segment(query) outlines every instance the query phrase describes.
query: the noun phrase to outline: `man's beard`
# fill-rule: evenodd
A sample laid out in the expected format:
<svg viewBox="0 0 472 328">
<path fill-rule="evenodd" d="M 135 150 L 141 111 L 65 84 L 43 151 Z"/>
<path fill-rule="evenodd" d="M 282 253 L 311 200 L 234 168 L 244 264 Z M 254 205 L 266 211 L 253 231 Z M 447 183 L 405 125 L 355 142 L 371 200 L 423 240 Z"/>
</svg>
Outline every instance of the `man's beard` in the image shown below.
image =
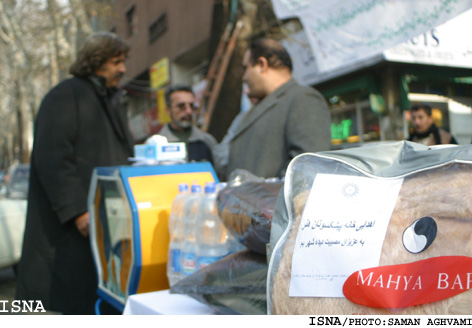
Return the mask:
<svg viewBox="0 0 472 328">
<path fill-rule="evenodd" d="M 192 125 L 192 121 L 188 121 L 186 120 L 184 121 L 176 121 L 175 123 L 179 128 L 186 129 L 190 128 Z"/>
</svg>

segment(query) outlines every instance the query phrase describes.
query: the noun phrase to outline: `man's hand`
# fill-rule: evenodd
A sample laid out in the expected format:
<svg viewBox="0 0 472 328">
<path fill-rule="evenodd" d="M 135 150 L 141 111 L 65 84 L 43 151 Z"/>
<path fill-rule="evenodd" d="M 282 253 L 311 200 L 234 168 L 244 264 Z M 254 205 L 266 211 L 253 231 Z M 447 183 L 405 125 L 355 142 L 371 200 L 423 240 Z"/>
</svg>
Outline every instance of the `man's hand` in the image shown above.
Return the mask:
<svg viewBox="0 0 472 328">
<path fill-rule="evenodd" d="M 85 213 L 76 218 L 74 222 L 76 226 L 76 227 L 82 236 L 87 237 L 89 236 L 89 227 L 90 221 L 89 214 L 90 213 L 86 212 Z"/>
</svg>

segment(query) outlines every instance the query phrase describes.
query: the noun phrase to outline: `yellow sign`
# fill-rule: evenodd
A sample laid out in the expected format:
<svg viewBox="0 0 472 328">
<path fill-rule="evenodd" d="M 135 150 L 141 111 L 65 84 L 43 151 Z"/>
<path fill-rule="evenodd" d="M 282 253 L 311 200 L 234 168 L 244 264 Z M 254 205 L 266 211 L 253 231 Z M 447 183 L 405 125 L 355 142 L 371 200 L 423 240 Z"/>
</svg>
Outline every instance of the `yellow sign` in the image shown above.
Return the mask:
<svg viewBox="0 0 472 328">
<path fill-rule="evenodd" d="M 157 62 L 153 65 L 151 66 L 150 70 L 150 74 L 151 88 L 156 89 L 166 85 L 169 81 L 169 61 L 167 57 L 165 57 Z"/>
<path fill-rule="evenodd" d="M 158 89 L 156 93 L 158 116 L 159 123 L 163 124 L 167 123 L 171 121 L 169 116 L 166 110 L 165 93 L 165 89 Z"/>
</svg>

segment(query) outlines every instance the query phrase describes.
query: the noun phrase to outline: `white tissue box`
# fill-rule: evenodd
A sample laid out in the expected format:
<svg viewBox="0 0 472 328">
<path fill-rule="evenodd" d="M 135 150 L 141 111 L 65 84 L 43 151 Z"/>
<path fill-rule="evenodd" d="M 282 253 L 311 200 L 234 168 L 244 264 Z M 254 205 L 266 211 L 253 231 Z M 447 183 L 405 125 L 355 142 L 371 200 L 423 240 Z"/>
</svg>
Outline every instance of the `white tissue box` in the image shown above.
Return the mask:
<svg viewBox="0 0 472 328">
<path fill-rule="evenodd" d="M 150 144 L 134 145 L 134 155 L 135 159 L 142 160 L 156 160 L 160 161 L 173 160 L 181 160 L 185 159 L 186 155 L 186 147 L 185 143 L 177 142 L 178 143 L 155 144 Z"/>
<path fill-rule="evenodd" d="M 162 160 L 182 160 L 186 158 L 186 144 L 182 142 L 177 142 L 173 143 L 163 144 L 157 145 L 157 159 L 161 161 Z"/>
</svg>

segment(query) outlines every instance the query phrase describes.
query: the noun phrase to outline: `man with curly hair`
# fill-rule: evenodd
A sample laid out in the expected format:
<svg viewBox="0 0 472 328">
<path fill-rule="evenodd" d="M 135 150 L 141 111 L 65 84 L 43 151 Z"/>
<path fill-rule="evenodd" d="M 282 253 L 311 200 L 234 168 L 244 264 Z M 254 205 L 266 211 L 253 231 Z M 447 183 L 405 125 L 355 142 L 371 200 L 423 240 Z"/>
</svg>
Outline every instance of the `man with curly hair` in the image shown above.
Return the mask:
<svg viewBox="0 0 472 328">
<path fill-rule="evenodd" d="M 117 87 L 126 70 L 125 61 L 130 47 L 114 33 L 100 32 L 90 36 L 78 52 L 77 59 L 70 69 L 72 77 L 61 82 L 45 96 L 40 107 L 35 124 L 34 142 L 31 159 L 31 167 L 26 225 L 22 253 L 17 280 L 17 290 L 16 299 L 41 301 L 45 309 L 66 314 L 93 314 L 98 283 L 89 241 L 89 215 L 87 205 L 89 186 L 94 167 L 103 166 L 125 165 L 133 154 L 133 139 L 128 128 L 127 118 L 122 99 L 124 94 Z"/>
</svg>

